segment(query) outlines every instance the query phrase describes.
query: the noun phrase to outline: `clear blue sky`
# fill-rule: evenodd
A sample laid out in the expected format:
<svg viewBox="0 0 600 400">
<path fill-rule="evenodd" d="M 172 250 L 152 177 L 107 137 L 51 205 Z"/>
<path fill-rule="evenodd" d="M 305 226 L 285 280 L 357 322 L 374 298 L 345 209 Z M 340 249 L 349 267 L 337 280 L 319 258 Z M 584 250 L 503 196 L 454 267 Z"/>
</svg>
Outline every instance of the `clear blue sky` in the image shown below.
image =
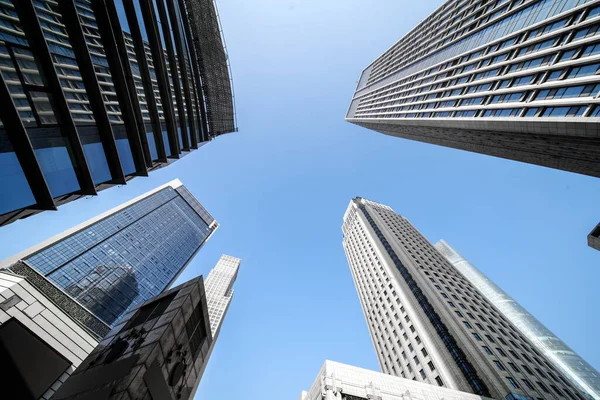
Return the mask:
<svg viewBox="0 0 600 400">
<path fill-rule="evenodd" d="M 218 0 L 233 69 L 240 131 L 221 137 L 147 178 L 136 178 L 126 186 L 102 191 L 98 197 L 83 199 L 0 229 L 0 258 L 4 258 L 174 178 L 180 178 L 222 225 L 181 277 L 182 281 L 209 271 L 223 252 L 243 259 L 233 302 L 196 397 L 200 399 L 296 399 L 302 389 L 309 388 L 325 358 L 377 370 L 378 366 L 342 247 L 341 220 L 350 198 L 360 196 L 389 205 L 409 219 L 432 243 L 444 238 L 599 370 L 600 352 L 598 344 L 600 292 L 600 253 L 586 246 L 586 235 L 599 220 L 600 179 L 385 136 L 347 123 L 343 118 L 361 70 L 442 2 L 438 1 L 358 0 L 307 0 L 294 2 L 277 0 Z"/>
</svg>

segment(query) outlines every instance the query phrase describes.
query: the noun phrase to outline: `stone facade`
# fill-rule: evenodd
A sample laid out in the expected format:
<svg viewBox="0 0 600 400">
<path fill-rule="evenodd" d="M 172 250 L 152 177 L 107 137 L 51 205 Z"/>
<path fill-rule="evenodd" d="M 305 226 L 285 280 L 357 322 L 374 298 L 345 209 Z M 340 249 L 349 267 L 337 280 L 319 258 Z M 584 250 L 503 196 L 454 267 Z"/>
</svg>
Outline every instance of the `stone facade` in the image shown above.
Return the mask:
<svg viewBox="0 0 600 400">
<path fill-rule="evenodd" d="M 24 387 L 7 385 L 2 389 L 6 393 L 13 393 L 15 399 L 49 399 L 57 389 L 94 349 L 98 345 L 99 337 L 76 318 L 72 317 L 74 311 L 85 321 L 94 321 L 93 315 L 82 308 L 63 310 L 61 298 L 69 298 L 49 282 L 44 285 L 34 284 L 24 277 L 7 270 L 0 270 L 0 333 L 0 349 L 4 348 L 15 357 L 8 356 L 2 351 L 2 365 L 3 375 L 7 377 L 5 368 L 14 369 L 21 367 L 25 372 L 32 371 L 31 382 L 38 390 L 27 389 L 27 393 L 20 392 Z M 36 345 L 34 353 L 24 348 L 17 348 L 17 344 Z M 3 330 L 9 324 L 16 324 L 11 335 L 5 334 Z M 58 370 L 51 365 L 49 358 L 58 361 Z M 22 341 L 24 335 L 30 336 L 29 341 Z M 15 361 L 8 361 L 12 357 Z M 45 387 L 40 390 L 40 385 Z M 32 364 L 36 364 L 35 370 Z"/>
</svg>

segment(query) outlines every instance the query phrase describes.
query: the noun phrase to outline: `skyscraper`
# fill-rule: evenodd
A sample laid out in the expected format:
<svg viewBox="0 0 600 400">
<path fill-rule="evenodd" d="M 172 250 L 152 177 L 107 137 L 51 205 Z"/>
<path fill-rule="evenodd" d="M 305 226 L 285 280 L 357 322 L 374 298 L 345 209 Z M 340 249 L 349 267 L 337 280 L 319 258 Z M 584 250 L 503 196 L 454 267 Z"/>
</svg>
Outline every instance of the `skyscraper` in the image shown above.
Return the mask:
<svg viewBox="0 0 600 400">
<path fill-rule="evenodd" d="M 222 255 L 215 267 L 209 273 L 205 282 L 205 286 L 211 330 L 213 337 L 217 337 L 225 315 L 230 305 L 233 295 L 233 285 L 237 277 L 238 271 L 241 263 L 241 259 L 226 255 Z"/>
<path fill-rule="evenodd" d="M 223 254 L 214 268 L 209 273 L 204 283 L 209 320 L 212 339 L 207 354 L 207 359 L 211 355 L 215 345 L 226 314 L 233 298 L 233 284 L 235 283 L 241 262 L 241 259 Z M 198 381 L 194 386 L 190 398 L 193 398 L 198 387 L 200 378 L 207 364 L 203 364 Z"/>
<path fill-rule="evenodd" d="M 58 1 L 8 0 L 0 3 L 0 176 L 0 226 L 45 210 L 52 210 L 62 204 L 118 184 L 124 184 L 134 176 L 147 176 L 150 171 L 165 166 L 217 136 L 236 130 L 228 60 L 213 0 L 86 0 Z"/>
<path fill-rule="evenodd" d="M 342 229 L 344 234 L 343 243 L 360 301 L 382 371 L 389 374 L 497 399 L 583 399 L 583 395 L 549 361 L 508 319 L 459 272 L 403 217 L 395 213 L 390 207 L 361 198 L 354 198 L 345 213 Z"/>
<path fill-rule="evenodd" d="M 522 332 L 553 365 L 583 391 L 596 400 L 600 400 L 600 373 L 591 366 L 524 308 L 443 240 L 435 244 L 435 248 L 483 295 L 502 312 L 504 316 Z"/>
<path fill-rule="evenodd" d="M 600 91 L 600 77 L 597 73 L 600 66 L 600 2 L 583 0 L 554 0 L 486 1 L 448 0 L 367 67 L 362 73 L 346 117 L 347 121 L 389 135 L 600 177 L 600 104 L 598 98 Z"/>
<path fill-rule="evenodd" d="M 108 325 L 113 325 L 125 311 L 137 304 L 157 295 L 170 286 L 219 225 L 179 180 L 174 180 L 85 222 L 0 263 L 0 267 L 7 267 L 21 260 L 86 306 Z"/>
</svg>

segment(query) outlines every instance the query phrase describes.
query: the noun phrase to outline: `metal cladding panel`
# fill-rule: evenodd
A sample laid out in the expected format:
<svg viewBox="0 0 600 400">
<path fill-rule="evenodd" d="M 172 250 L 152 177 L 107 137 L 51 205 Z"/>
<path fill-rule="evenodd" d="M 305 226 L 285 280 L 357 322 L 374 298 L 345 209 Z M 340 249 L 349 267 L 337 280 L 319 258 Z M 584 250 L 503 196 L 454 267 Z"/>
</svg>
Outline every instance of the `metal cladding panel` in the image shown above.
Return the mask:
<svg viewBox="0 0 600 400">
<path fill-rule="evenodd" d="M 221 35 L 216 8 L 212 0 L 185 0 L 190 22 L 202 81 L 201 86 L 205 100 L 208 127 L 210 135 L 213 136 L 236 131 L 232 89 L 228 63 L 228 58 Z"/>
</svg>

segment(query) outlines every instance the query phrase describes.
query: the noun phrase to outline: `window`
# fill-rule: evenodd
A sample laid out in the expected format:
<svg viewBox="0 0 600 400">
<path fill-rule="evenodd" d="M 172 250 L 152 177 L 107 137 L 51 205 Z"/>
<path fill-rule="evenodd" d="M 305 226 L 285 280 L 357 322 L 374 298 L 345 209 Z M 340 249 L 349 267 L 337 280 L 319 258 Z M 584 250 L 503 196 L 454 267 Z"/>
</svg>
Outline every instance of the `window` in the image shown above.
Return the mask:
<svg viewBox="0 0 600 400">
<path fill-rule="evenodd" d="M 421 351 L 424 357 L 427 357 L 428 355 L 428 353 L 425 348 L 422 348 Z"/>
<path fill-rule="evenodd" d="M 443 382 L 441 378 L 438 375 L 435 379 L 437 384 L 439 385 L 437 386 L 443 386 Z"/>
<path fill-rule="evenodd" d="M 463 318 L 463 316 L 461 312 L 459 311 L 455 311 L 456 315 L 461 318 Z"/>
<path fill-rule="evenodd" d="M 504 351 L 504 350 L 500 348 L 496 348 L 496 351 L 502 356 L 506 357 L 507 355 Z"/>
<path fill-rule="evenodd" d="M 435 367 L 432 361 L 430 361 L 429 360 L 428 365 L 431 371 L 434 371 L 435 369 Z"/>
<path fill-rule="evenodd" d="M 511 377 L 508 377 L 506 378 L 509 383 L 513 388 L 517 389 L 521 388 L 520 387 L 515 380 Z"/>
<path fill-rule="evenodd" d="M 498 95 L 493 96 L 490 102 L 490 104 L 513 102 L 515 102 L 522 101 L 525 96 L 528 92 L 515 92 L 517 93 L 513 93 Z"/>
<path fill-rule="evenodd" d="M 520 371 L 515 364 L 509 362 L 508 364 L 513 370 L 513 371 L 517 372 L 521 372 Z"/>
<path fill-rule="evenodd" d="M 545 117 L 571 117 L 582 116 L 587 106 L 578 106 L 570 107 L 566 107 L 548 107 L 543 110 L 540 116 Z"/>
<path fill-rule="evenodd" d="M 589 64 L 572 68 L 566 77 L 567 79 L 588 76 L 596 74 L 597 71 L 600 66 L 600 63 L 595 63 L 593 64 Z"/>
<path fill-rule="evenodd" d="M 495 341 L 493 337 L 489 335 L 485 335 L 489 342 L 490 341 L 492 343 L 496 342 Z"/>
<path fill-rule="evenodd" d="M 536 382 L 540 388 L 542 388 L 543 391 L 547 393 L 549 393 L 549 391 L 547 387 L 541 382 L 538 381 Z"/>
<path fill-rule="evenodd" d="M 502 363 L 496 360 L 493 361 L 497 368 L 502 371 L 505 371 L 505 367 L 502 364 Z"/>
<path fill-rule="evenodd" d="M 426 379 L 426 375 L 423 369 L 422 369 L 418 372 L 420 372 L 420 375 L 422 379 Z"/>
<path fill-rule="evenodd" d="M 581 57 L 586 57 L 596 55 L 600 53 L 600 43 L 594 43 L 596 44 L 591 44 L 585 47 L 581 55 Z"/>
<path fill-rule="evenodd" d="M 528 389 L 532 390 L 536 390 L 535 389 L 531 383 L 526 379 L 522 379 L 522 381 Z"/>
<path fill-rule="evenodd" d="M 569 98 L 584 97 L 595 96 L 600 89 L 600 85 L 595 85 L 582 85 L 565 87 L 541 90 L 538 93 L 535 98 L 535 100 L 550 99 Z"/>
<path fill-rule="evenodd" d="M 479 334 L 473 332 L 472 334 L 474 338 L 478 341 L 482 341 L 482 339 Z"/>
<path fill-rule="evenodd" d="M 531 74 L 533 75 L 528 75 L 520 77 L 514 79 L 512 86 L 513 87 L 527 85 L 531 84 L 535 81 L 536 75 L 537 74 Z"/>
<path fill-rule="evenodd" d="M 482 346 L 484 350 L 487 353 L 485 354 L 492 355 L 493 355 L 493 353 L 490 348 L 486 346 Z"/>
<path fill-rule="evenodd" d="M 463 321 L 463 323 L 467 329 L 472 329 L 472 327 L 469 322 L 465 321 Z"/>
<path fill-rule="evenodd" d="M 510 109 L 493 109 L 484 111 L 482 117 L 514 117 L 518 116 L 521 112 L 523 108 L 514 108 Z M 483 310 L 485 314 L 485 312 L 487 311 Z"/>
<path fill-rule="evenodd" d="M 532 373 L 533 375 L 533 372 L 528 366 L 523 364 L 522 367 L 527 373 L 531 375 Z"/>
</svg>

